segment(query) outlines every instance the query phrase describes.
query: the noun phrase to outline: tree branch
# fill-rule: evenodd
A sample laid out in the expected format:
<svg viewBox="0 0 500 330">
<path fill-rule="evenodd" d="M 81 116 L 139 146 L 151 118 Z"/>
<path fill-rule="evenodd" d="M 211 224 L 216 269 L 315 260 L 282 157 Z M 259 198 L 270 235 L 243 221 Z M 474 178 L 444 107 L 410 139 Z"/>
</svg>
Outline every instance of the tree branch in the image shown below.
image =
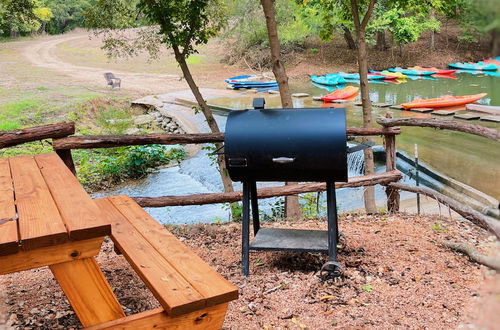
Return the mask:
<svg viewBox="0 0 500 330">
<path fill-rule="evenodd" d="M 370 2 L 366 13 L 361 24 L 361 29 L 364 31 L 366 28 L 373 12 L 374 6 L 376 2 L 376 0 L 371 0 Z"/>
<path fill-rule="evenodd" d="M 491 256 L 483 255 L 472 246 L 466 243 L 459 243 L 448 241 L 443 241 L 442 245 L 453 250 L 466 254 L 473 261 L 486 266 L 500 272 L 500 259 Z"/>
</svg>

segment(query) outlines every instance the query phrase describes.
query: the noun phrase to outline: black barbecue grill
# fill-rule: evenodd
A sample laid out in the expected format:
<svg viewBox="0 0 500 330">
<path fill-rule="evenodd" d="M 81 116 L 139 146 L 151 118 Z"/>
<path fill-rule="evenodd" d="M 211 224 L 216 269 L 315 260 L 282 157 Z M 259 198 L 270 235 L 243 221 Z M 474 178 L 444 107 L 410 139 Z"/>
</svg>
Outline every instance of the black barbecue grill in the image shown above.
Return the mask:
<svg viewBox="0 0 500 330">
<path fill-rule="evenodd" d="M 330 260 L 325 266 L 329 272 L 341 273 L 341 266 L 337 262 L 336 248 L 338 240 L 338 229 L 334 181 L 347 181 L 347 145 L 345 109 L 337 108 L 264 109 L 263 99 L 254 99 L 254 105 L 258 104 L 257 109 L 238 111 L 234 111 L 229 114 L 226 125 L 224 152 L 228 171 L 232 181 L 241 181 L 243 185 L 242 269 L 245 276 L 249 274 L 249 250 L 283 250 L 321 252 L 327 252 Z M 256 181 L 315 181 L 326 182 L 327 189 L 328 231 L 260 228 L 256 189 Z M 253 226 L 255 237 L 251 244 L 249 240 L 250 219 L 250 204 L 252 209 Z"/>
</svg>

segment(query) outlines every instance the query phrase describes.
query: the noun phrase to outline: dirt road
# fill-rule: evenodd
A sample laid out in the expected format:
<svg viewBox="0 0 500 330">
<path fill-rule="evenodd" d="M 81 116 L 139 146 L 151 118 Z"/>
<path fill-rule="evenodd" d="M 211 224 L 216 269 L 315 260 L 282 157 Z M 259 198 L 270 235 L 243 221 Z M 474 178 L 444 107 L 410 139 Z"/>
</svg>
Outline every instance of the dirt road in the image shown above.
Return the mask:
<svg viewBox="0 0 500 330">
<path fill-rule="evenodd" d="M 35 66 L 54 71 L 67 76 L 73 84 L 82 84 L 101 87 L 106 83 L 102 75 L 110 70 L 103 67 L 93 67 L 76 65 L 64 61 L 59 58 L 57 54 L 57 46 L 62 43 L 67 42 L 76 41 L 89 38 L 88 32 L 74 32 L 63 35 L 42 37 L 36 40 L 26 43 L 22 50 L 22 55 L 31 63 Z M 156 94 L 179 90 L 188 88 L 187 84 L 178 75 L 164 74 L 156 74 L 134 73 L 130 72 L 113 70 L 114 74 L 122 79 L 122 89 L 135 91 L 144 94 Z"/>
</svg>

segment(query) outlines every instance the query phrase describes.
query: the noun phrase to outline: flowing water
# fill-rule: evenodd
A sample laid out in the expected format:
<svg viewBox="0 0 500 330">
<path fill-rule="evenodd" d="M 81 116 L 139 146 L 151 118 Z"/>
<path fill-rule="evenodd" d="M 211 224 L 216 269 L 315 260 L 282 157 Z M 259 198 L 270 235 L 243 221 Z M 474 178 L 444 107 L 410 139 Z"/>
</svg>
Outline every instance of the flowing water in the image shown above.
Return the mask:
<svg viewBox="0 0 500 330">
<path fill-rule="evenodd" d="M 500 198 L 500 183 L 498 177 L 500 150 L 497 142 L 483 138 L 458 132 L 442 131 L 426 128 L 404 127 L 401 135 L 397 137 L 397 148 L 413 154 L 414 144 L 418 144 L 420 159 L 444 174 L 470 185 L 496 198 Z M 142 180 L 138 180 L 95 195 L 97 196 L 123 194 L 134 196 L 186 195 L 198 193 L 219 192 L 223 190 L 218 173 L 207 151 L 203 150 L 195 156 L 184 161 L 180 165 L 158 170 Z M 405 83 L 397 84 L 378 83 L 369 85 L 371 101 L 399 104 L 418 97 L 425 98 L 437 97 L 445 94 L 466 95 L 485 92 L 489 94 L 479 103 L 493 105 L 500 105 L 500 77 L 482 74 L 457 73 L 458 79 L 443 79 L 435 80 L 425 79 L 411 80 Z M 162 223 L 191 223 L 229 220 L 230 215 L 228 207 L 222 204 L 170 207 L 146 209 L 151 214 Z M 238 97 L 211 99 L 209 103 L 236 109 L 250 108 L 254 97 L 266 97 L 266 108 L 280 107 L 279 96 L 274 95 L 249 93 Z M 363 206 L 363 189 L 338 189 L 337 194 L 338 207 L 339 211 L 357 209 Z M 349 176 L 359 176 L 363 171 L 363 153 L 361 151 L 348 155 Z M 307 82 L 292 83 L 292 90 L 298 92 L 306 92 L 312 95 L 320 95 L 328 92 Z M 347 105 L 347 118 L 349 126 L 362 126 L 362 112 L 360 107 Z M 321 107 L 322 103 L 313 101 L 309 98 L 294 99 L 294 107 Z M 391 109 L 395 117 L 436 117 L 429 114 L 422 114 Z M 269 213 L 277 199 L 267 199 L 259 201 L 259 206 L 264 213 Z M 191 118 L 201 131 L 209 131 L 200 113 Z M 221 128 L 225 128 L 226 114 L 218 113 L 215 117 Z M 385 199 L 385 194 L 381 187 L 376 187 L 376 197 L 379 201 Z M 500 124 L 474 121 L 472 123 L 500 129 Z M 373 119 L 389 110 L 374 108 Z M 277 185 L 283 183 L 259 183 L 259 187 Z M 377 172 L 384 172 L 384 166 L 377 166 Z M 235 189 L 241 189 L 240 183 L 235 183 Z M 381 144 L 380 138 L 376 138 L 375 143 Z M 403 198 L 410 196 L 404 193 Z"/>
</svg>

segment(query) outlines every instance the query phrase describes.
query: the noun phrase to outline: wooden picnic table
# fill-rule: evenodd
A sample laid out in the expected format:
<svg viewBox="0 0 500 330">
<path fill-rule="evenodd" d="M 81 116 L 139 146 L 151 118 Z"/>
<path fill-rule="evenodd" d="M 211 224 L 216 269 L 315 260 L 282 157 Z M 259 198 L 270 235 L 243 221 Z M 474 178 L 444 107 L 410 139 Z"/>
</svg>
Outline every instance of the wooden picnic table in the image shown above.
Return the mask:
<svg viewBox="0 0 500 330">
<path fill-rule="evenodd" d="M 0 275 L 41 267 L 48 266 L 57 280 L 81 322 L 85 327 L 117 319 L 125 316 L 123 311 L 94 257 L 98 254 L 105 236 L 111 234 L 111 226 L 96 204 L 80 185 L 77 179 L 55 153 L 32 156 L 23 156 L 0 159 Z"/>
</svg>

